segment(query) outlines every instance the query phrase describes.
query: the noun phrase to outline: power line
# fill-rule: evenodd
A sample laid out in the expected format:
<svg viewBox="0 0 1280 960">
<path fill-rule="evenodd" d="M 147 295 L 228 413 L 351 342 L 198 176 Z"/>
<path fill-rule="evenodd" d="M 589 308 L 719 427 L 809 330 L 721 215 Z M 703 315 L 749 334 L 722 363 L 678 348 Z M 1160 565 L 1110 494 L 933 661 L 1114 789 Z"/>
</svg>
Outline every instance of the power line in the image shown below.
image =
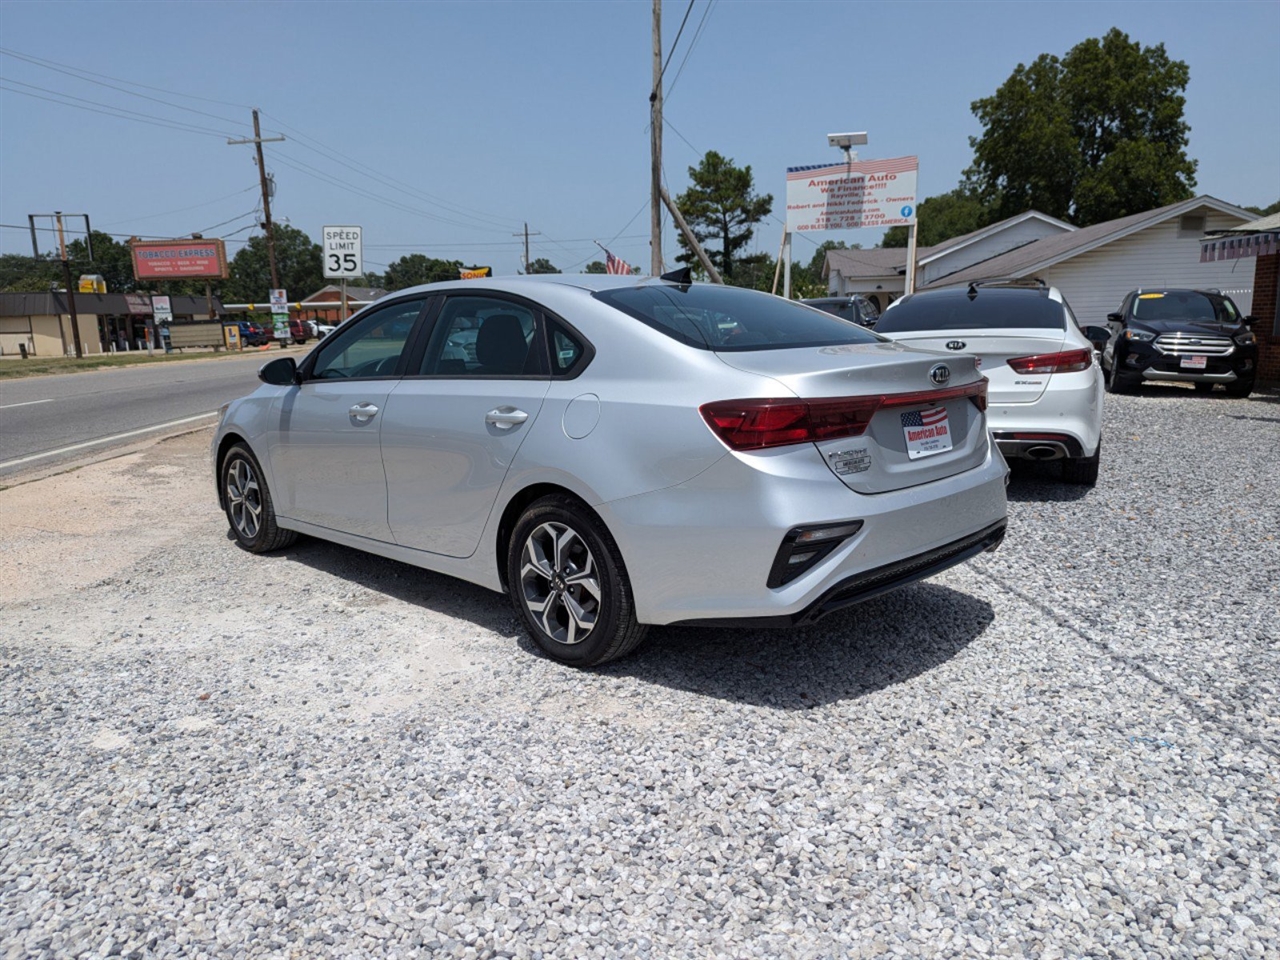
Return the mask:
<svg viewBox="0 0 1280 960">
<path fill-rule="evenodd" d="M 216 199 L 174 210 L 137 217 L 127 220 L 110 222 L 102 226 L 113 226 L 143 221 L 185 212 L 224 201 L 256 189 L 257 185 L 252 185 L 246 188 Z"/>
<path fill-rule="evenodd" d="M 665 95 L 665 99 L 669 100 L 693 51 L 696 47 L 701 36 L 705 25 L 717 0 L 709 0 L 708 4 L 703 13 L 698 26 L 682 61 L 672 82 Z"/>
<path fill-rule="evenodd" d="M 659 75 L 659 82 L 660 84 L 670 63 L 672 57 L 679 43 L 682 34 L 694 4 L 695 0 L 690 0 L 680 26 Z"/>
<path fill-rule="evenodd" d="M 228 123 L 237 124 L 241 122 L 162 99 L 135 92 L 116 85 L 80 75 L 88 72 L 61 65 L 54 65 L 54 61 L 48 61 L 0 48 L 0 53 L 25 62 L 84 81 L 121 92 L 125 94 Z"/>
<path fill-rule="evenodd" d="M 45 91 L 58 96 L 80 101 L 93 106 L 82 106 L 77 103 L 71 103 L 64 100 L 3 86 L 7 83 L 16 83 L 36 89 L 46 89 L 0 77 L 0 89 L 5 91 L 87 111 L 101 116 L 104 109 L 108 115 L 119 118 L 189 133 L 211 136 L 221 139 L 226 138 L 228 134 L 175 121 L 171 121 L 80 98 L 54 91 Z"/>
</svg>

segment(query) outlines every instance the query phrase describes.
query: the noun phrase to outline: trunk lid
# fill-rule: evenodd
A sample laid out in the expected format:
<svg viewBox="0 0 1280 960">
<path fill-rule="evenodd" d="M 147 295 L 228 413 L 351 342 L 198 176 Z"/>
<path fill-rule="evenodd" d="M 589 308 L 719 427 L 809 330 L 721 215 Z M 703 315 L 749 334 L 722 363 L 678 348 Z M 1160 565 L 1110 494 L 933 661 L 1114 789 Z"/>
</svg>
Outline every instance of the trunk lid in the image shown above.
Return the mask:
<svg viewBox="0 0 1280 960">
<path fill-rule="evenodd" d="M 837 398 L 885 397 L 861 435 L 819 441 L 815 445 L 834 475 L 849 488 L 863 494 L 883 493 L 937 480 L 980 466 L 988 454 L 985 415 L 971 398 L 950 396 L 955 389 L 983 381 L 970 356 L 927 353 L 892 341 L 827 347 L 717 353 L 720 360 L 733 368 L 772 379 L 803 400 L 819 401 Z M 947 367 L 949 376 L 942 385 L 931 380 L 931 372 L 940 365 Z M 910 403 L 902 403 L 904 395 L 912 397 Z"/>
<path fill-rule="evenodd" d="M 1007 364 L 1013 358 L 1062 352 L 1066 347 L 1067 330 L 1037 328 L 992 330 L 979 328 L 947 331 L 941 334 L 936 331 L 903 332 L 892 334 L 895 340 L 916 348 L 936 351 L 953 358 L 960 354 L 978 357 L 980 372 L 989 380 L 989 402 L 1002 404 L 1033 403 L 1039 401 L 1053 374 L 1020 374 Z"/>
</svg>

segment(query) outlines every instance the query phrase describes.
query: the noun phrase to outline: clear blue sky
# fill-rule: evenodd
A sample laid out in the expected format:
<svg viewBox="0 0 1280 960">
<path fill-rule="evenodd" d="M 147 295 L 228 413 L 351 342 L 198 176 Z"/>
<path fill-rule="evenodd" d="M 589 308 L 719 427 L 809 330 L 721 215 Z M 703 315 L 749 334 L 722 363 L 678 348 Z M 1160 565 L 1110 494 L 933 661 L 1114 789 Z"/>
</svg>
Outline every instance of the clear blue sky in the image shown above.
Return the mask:
<svg viewBox="0 0 1280 960">
<path fill-rule="evenodd" d="M 250 107 L 264 110 L 264 134 L 282 132 L 290 139 L 266 148 L 278 188 L 272 213 L 318 238 L 323 224 L 362 224 L 368 270 L 415 251 L 516 272 L 523 222 L 534 232 L 532 252 L 573 273 L 600 256 L 593 237 L 633 264 L 648 267 L 648 96 L 651 80 L 650 2 L 226 3 L 4 2 L 0 4 L 0 48 L 155 89 L 142 89 L 98 76 L 95 84 L 5 54 L 0 59 L 0 223 L 25 225 L 28 212 L 87 211 L 96 229 L 143 236 L 230 235 L 231 253 L 250 234 L 257 182 L 251 147 L 226 145 L 226 137 L 250 135 Z M 1186 110 L 1199 191 L 1239 204 L 1267 205 L 1280 196 L 1280 2 L 925 3 L 696 0 L 666 77 L 665 171 L 672 195 L 688 186 L 687 168 L 711 148 L 753 168 L 758 191 L 774 194 L 776 216 L 784 209 L 785 167 L 839 159 L 824 139 L 829 131 L 868 130 L 863 158 L 919 154 L 921 197 L 951 189 L 972 158 L 967 138 L 980 132 L 969 103 L 993 92 L 1017 65 L 1118 27 L 1146 46 L 1160 42 L 1191 67 Z M 13 93 L 73 97 L 201 128 L 183 132 Z M 664 3 L 664 43 L 669 50 L 688 3 Z M 0 228 L 0 252 L 26 252 L 30 243 L 22 231 Z M 753 243 L 776 254 L 782 225 L 768 219 Z M 99 85 L 106 83 L 211 114 L 206 117 Z M 832 236 L 873 246 L 879 234 L 858 230 Z M 670 229 L 663 244 L 669 264 L 677 249 Z M 806 260 L 807 241 L 800 239 L 794 256 Z"/>
</svg>

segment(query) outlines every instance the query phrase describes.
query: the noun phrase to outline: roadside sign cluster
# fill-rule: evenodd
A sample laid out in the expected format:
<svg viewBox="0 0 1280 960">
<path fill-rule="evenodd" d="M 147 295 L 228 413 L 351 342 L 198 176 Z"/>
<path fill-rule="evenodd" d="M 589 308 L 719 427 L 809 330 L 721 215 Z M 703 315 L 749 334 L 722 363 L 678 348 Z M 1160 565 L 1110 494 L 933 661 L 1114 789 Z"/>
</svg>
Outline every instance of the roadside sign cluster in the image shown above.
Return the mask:
<svg viewBox="0 0 1280 960">
<path fill-rule="evenodd" d="M 323 243 L 324 277 L 328 279 L 350 279 L 359 278 L 364 274 L 362 256 L 362 228 L 358 226 L 324 226 L 323 231 Z"/>
</svg>

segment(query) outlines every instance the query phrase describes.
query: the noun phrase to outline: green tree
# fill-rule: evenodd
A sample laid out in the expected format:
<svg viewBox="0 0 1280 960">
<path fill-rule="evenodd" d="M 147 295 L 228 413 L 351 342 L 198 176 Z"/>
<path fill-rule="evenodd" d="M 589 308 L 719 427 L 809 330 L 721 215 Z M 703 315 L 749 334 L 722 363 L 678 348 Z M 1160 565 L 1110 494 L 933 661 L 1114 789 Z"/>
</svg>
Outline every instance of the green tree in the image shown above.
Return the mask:
<svg viewBox="0 0 1280 960">
<path fill-rule="evenodd" d="M 951 238 L 980 229 L 996 221 L 995 211 L 974 191 L 962 185 L 949 192 L 927 198 L 920 203 L 917 213 L 917 245 L 932 246 Z M 881 242 L 881 247 L 906 247 L 908 242 L 908 226 L 896 226 L 888 229 Z"/>
<path fill-rule="evenodd" d="M 1278 200 L 1267 207 L 1247 206 L 1244 208 L 1256 214 L 1260 217 L 1264 216 L 1268 216 L 1275 213 L 1280 212 L 1280 200 Z"/>
<path fill-rule="evenodd" d="M 739 253 L 751 240 L 756 225 L 772 212 L 772 195 L 755 195 L 751 166 L 736 168 L 731 160 L 709 150 L 698 166 L 687 169 L 692 183 L 675 201 L 696 238 L 707 250 L 708 256 L 727 283 L 735 278 L 735 262 Z M 680 263 L 696 265 L 697 258 L 681 233 L 678 237 L 684 252 L 676 258 Z"/>
<path fill-rule="evenodd" d="M 809 262 L 807 269 L 809 274 L 820 282 L 821 280 L 827 252 L 833 250 L 857 250 L 862 248 L 860 243 L 848 244 L 844 241 L 827 240 L 819 243 Z"/>
<path fill-rule="evenodd" d="M 606 264 L 602 261 L 595 260 L 587 264 L 583 272 L 587 274 L 607 274 Z"/>
<path fill-rule="evenodd" d="M 422 254 L 414 253 L 402 257 L 388 265 L 384 278 L 385 287 L 389 292 L 417 285 L 459 279 L 461 265 L 461 261 L 430 258 Z"/>
<path fill-rule="evenodd" d="M 529 275 L 546 274 L 557 274 L 562 272 L 557 268 L 546 258 L 537 258 L 528 264 L 525 273 Z"/>
<path fill-rule="evenodd" d="M 274 229 L 278 279 L 290 298 L 295 301 L 307 297 L 324 286 L 322 248 L 304 232 L 286 224 L 275 224 Z M 260 235 L 251 238 L 231 260 L 228 280 L 222 282 L 218 289 L 224 302 L 240 302 L 265 303 L 272 285 L 266 238 Z"/>
<path fill-rule="evenodd" d="M 98 274 L 102 276 L 110 293 L 133 293 L 139 287 L 134 277 L 131 249 L 127 243 L 118 241 L 107 234 L 92 230 L 91 234 L 93 261 L 88 260 L 86 245 L 83 240 L 74 240 L 68 244 L 68 255 L 72 262 L 73 277 L 77 279 L 80 274 Z"/>
<path fill-rule="evenodd" d="M 59 262 L 48 260 L 37 260 L 33 257 L 16 254 L 0 254 L 0 291 L 11 292 L 48 292 L 55 284 L 59 289 L 63 284 L 62 273 Z"/>
<path fill-rule="evenodd" d="M 1044 53 L 1029 66 L 1020 64 L 993 96 L 974 101 L 971 109 L 984 128 L 981 136 L 970 140 L 976 156 L 967 175 L 998 220 L 1033 208 L 1082 226 L 1143 211 L 1192 196 L 1196 163 L 1186 155 L 1189 126 L 1184 120 L 1185 92 L 1190 72 L 1186 62 L 1170 59 L 1162 43 L 1145 48 L 1114 27 L 1103 38 L 1086 39 L 1061 58 Z"/>
</svg>

